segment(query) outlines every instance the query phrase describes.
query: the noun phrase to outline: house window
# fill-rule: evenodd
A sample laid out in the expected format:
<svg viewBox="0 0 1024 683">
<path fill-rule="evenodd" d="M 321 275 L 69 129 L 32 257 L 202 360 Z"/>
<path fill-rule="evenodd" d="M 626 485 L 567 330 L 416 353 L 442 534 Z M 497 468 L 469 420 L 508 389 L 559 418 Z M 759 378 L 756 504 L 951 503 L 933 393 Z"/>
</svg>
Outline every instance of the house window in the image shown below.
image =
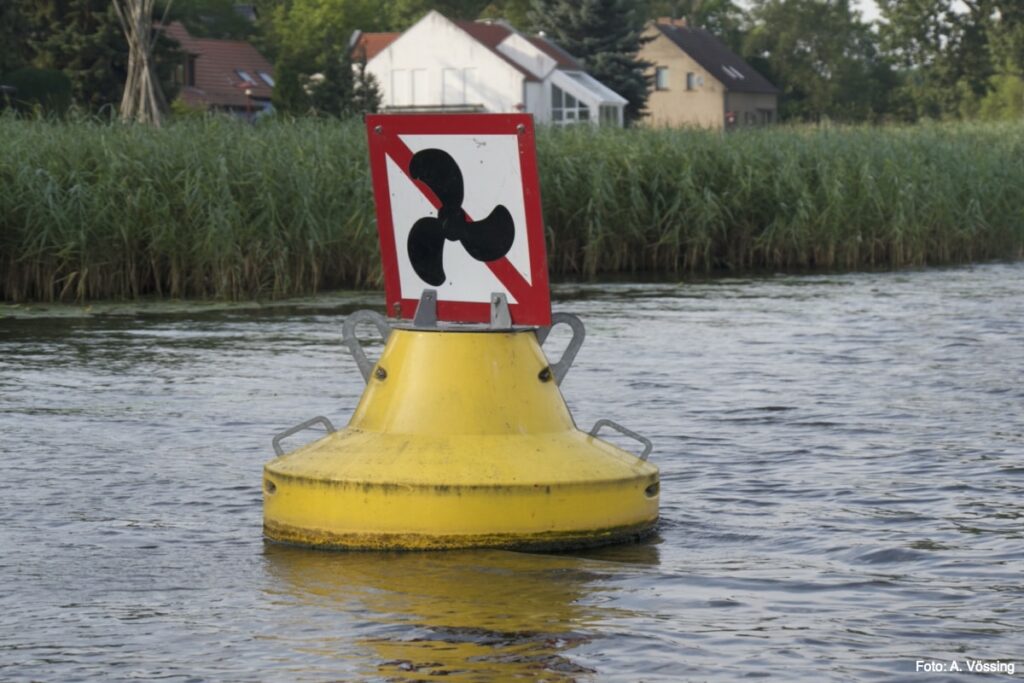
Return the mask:
<svg viewBox="0 0 1024 683">
<path fill-rule="evenodd" d="M 655 74 L 655 86 L 657 90 L 668 90 L 668 67 L 656 67 Z"/>
<path fill-rule="evenodd" d="M 261 79 L 270 87 L 272 88 L 275 86 L 275 82 L 273 78 L 267 73 L 263 71 L 259 71 L 258 74 Z"/>
<path fill-rule="evenodd" d="M 412 104 L 412 88 L 409 70 L 403 69 L 393 69 L 391 73 L 391 90 L 390 94 L 392 106 L 408 106 Z"/>
<path fill-rule="evenodd" d="M 250 85 L 256 85 L 256 82 L 253 78 L 247 71 L 239 69 L 240 70 L 236 70 L 236 73 L 241 80 Z"/>
<path fill-rule="evenodd" d="M 690 91 L 697 89 L 698 84 L 697 75 L 691 71 L 686 74 L 686 89 Z"/>
<path fill-rule="evenodd" d="M 552 83 L 552 121 L 564 124 L 590 120 L 590 112 L 588 106 Z"/>
<path fill-rule="evenodd" d="M 445 68 L 442 72 L 442 104 L 448 106 L 465 104 L 465 86 L 464 71 L 456 68 Z"/>
<path fill-rule="evenodd" d="M 412 105 L 425 105 L 430 104 L 428 97 L 427 69 L 413 69 L 411 72 L 411 81 L 412 91 L 410 97 Z"/>
<path fill-rule="evenodd" d="M 617 107 L 609 105 L 600 105 L 599 110 L 599 121 L 601 125 L 618 126 L 619 122 L 618 111 Z"/>
<path fill-rule="evenodd" d="M 173 83 L 179 87 L 186 86 L 195 86 L 195 71 L 196 55 L 186 55 L 185 59 L 176 65 L 172 75 Z"/>
</svg>

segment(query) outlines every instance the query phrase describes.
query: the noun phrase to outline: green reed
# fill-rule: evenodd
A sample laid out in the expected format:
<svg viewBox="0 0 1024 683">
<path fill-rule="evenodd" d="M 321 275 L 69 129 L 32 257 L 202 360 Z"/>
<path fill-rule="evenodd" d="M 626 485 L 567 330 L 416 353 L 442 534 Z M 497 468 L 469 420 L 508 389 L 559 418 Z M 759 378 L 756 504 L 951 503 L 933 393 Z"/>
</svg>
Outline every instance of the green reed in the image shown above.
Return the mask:
<svg viewBox="0 0 1024 683">
<path fill-rule="evenodd" d="M 551 272 L 589 276 L 610 272 L 889 267 L 1024 257 L 1024 124 L 959 124 L 880 128 L 775 128 L 724 135 L 702 131 L 575 129 L 540 130 L 538 147 Z M 0 116 L 0 299 L 11 301 L 133 298 L 138 296 L 243 298 L 292 296 L 345 286 L 380 286 L 381 276 L 363 125 L 320 121 L 270 122 L 253 127 L 223 118 L 181 121 L 161 129 L 87 121 L 55 122 L 24 120 Z"/>
</svg>

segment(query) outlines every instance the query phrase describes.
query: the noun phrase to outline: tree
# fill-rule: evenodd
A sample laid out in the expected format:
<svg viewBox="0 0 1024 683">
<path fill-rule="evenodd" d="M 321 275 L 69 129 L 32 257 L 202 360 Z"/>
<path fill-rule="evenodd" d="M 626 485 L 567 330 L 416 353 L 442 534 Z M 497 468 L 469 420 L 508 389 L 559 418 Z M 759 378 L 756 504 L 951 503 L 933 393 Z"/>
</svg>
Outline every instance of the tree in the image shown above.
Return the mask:
<svg viewBox="0 0 1024 683">
<path fill-rule="evenodd" d="M 943 117 L 970 115 L 976 111 L 978 102 L 986 93 L 994 72 L 989 43 L 989 33 L 996 2 L 988 0 L 877 0 L 884 22 L 879 26 L 883 45 L 905 71 L 906 79 L 902 87 L 918 116 Z"/>
<path fill-rule="evenodd" d="M 27 20 L 20 2 L 0 2 L 0 77 L 28 64 L 30 56 L 29 47 L 27 41 Z"/>
<path fill-rule="evenodd" d="M 888 108 L 887 93 L 897 82 L 889 64 L 879 52 L 874 33 L 851 7 L 849 0 L 758 0 L 750 11 L 754 24 L 745 42 L 744 53 L 750 62 L 783 90 L 780 108 L 782 117 L 816 121 L 823 117 L 849 121 L 875 120 L 882 117 Z"/>
<path fill-rule="evenodd" d="M 503 19 L 507 21 L 517 29 L 528 34 L 536 32 L 531 15 L 532 0 L 496 0 L 486 6 L 479 14 L 479 18 L 496 19 Z"/>
<path fill-rule="evenodd" d="M 322 47 L 320 54 L 312 58 L 305 69 L 301 62 L 286 57 L 279 61 L 274 98 L 274 107 L 285 113 L 296 115 L 312 114 L 320 116 L 343 117 L 378 111 L 381 95 L 373 75 L 366 71 L 365 58 L 354 63 L 348 44 L 329 36 Z"/>
<path fill-rule="evenodd" d="M 33 67 L 62 70 L 71 81 L 73 101 L 80 106 L 91 111 L 114 105 L 121 99 L 123 84 L 127 71 L 127 45 L 111 2 L 102 0 L 42 0 L 25 3 L 30 26 L 29 42 L 33 55 Z"/>
<path fill-rule="evenodd" d="M 642 36 L 644 18 L 629 0 L 534 0 L 532 16 L 534 26 L 543 31 L 568 52 L 580 60 L 591 75 L 627 100 L 624 115 L 627 124 L 635 121 L 643 115 L 650 87 L 650 77 L 646 74 L 653 64 L 639 58 L 637 54 L 645 40 Z"/>
<path fill-rule="evenodd" d="M 357 114 L 378 112 L 382 99 L 381 91 L 374 75 L 367 70 L 367 60 L 361 55 L 352 69 L 353 75 L 352 111 Z"/>
<path fill-rule="evenodd" d="M 403 31 L 416 22 L 431 10 L 436 10 L 450 19 L 476 19 L 488 5 L 488 0 L 391 0 L 382 7 L 387 17 L 385 30 Z"/>
<path fill-rule="evenodd" d="M 646 15 L 648 19 L 667 17 L 675 19 L 686 19 L 688 25 L 706 29 L 736 52 L 741 52 L 745 33 L 744 28 L 747 18 L 743 9 L 734 0 L 648 0 Z"/>
<path fill-rule="evenodd" d="M 112 3 L 108 0 L 13 0 L 21 6 L 26 29 L 25 34 L 28 63 L 34 68 L 60 70 L 70 79 L 73 101 L 78 106 L 91 112 L 118 105 L 121 99 L 128 66 L 128 44 Z M 177 56 L 173 41 L 161 36 L 155 45 L 157 76 L 166 96 L 172 93 L 171 72 Z"/>
<path fill-rule="evenodd" d="M 979 107 L 979 118 L 990 120 L 1019 120 L 1024 118 L 1024 79 L 1014 75 L 1005 74 L 992 77 L 991 90 L 981 101 Z"/>
<path fill-rule="evenodd" d="M 380 30 L 384 20 L 374 0 L 289 0 L 261 5 L 259 22 L 261 37 L 259 45 L 275 62 L 274 108 L 282 112 L 301 116 L 312 108 L 310 97 L 311 77 L 335 66 L 331 61 L 338 59 L 347 49 L 347 39 L 355 29 Z"/>
<path fill-rule="evenodd" d="M 1010 74 L 1024 77 L 1024 4 L 1017 0 L 997 0 L 994 4 L 995 11 L 989 26 L 989 34 L 990 48 L 996 68 Z"/>
<path fill-rule="evenodd" d="M 192 36 L 222 39 L 248 39 L 256 30 L 256 26 L 238 10 L 236 0 L 174 0 L 168 16 L 170 20 L 182 21 Z"/>
</svg>

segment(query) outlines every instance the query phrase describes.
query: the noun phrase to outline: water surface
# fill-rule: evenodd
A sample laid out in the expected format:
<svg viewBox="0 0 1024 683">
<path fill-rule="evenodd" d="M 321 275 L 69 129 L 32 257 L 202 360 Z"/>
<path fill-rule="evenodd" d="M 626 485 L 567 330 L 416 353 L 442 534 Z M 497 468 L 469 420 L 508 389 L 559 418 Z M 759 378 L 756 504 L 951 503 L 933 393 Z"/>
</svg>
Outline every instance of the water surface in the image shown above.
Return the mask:
<svg viewBox="0 0 1024 683">
<path fill-rule="evenodd" d="M 0 338 L 0 673 L 2 681 L 159 679 L 173 681 L 480 680 L 618 681 L 771 679 L 780 681 L 941 680 L 936 674 L 915 673 L 916 660 L 999 660 L 1024 662 L 1024 263 L 912 272 L 717 280 L 712 282 L 559 286 L 555 308 L 580 314 L 589 337 L 562 389 L 580 425 L 608 416 L 653 438 L 662 475 L 662 524 L 648 543 L 559 555 L 488 551 L 419 554 L 325 553 L 265 544 L 261 537 L 261 471 L 274 433 L 318 413 L 344 424 L 362 389 L 357 370 L 340 345 L 341 320 L 367 297 L 332 296 L 274 307 L 98 307 L 84 317 L 78 309 L 5 309 Z"/>
</svg>

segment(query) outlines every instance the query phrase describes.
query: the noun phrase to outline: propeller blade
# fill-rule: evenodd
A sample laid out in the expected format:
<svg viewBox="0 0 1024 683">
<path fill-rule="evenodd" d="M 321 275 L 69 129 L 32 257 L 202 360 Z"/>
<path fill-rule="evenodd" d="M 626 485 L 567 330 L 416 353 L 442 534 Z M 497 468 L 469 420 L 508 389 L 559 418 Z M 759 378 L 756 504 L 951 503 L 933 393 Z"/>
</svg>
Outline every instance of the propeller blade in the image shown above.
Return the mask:
<svg viewBox="0 0 1024 683">
<path fill-rule="evenodd" d="M 446 207 L 461 207 L 464 197 L 463 177 L 455 160 L 445 151 L 438 149 L 425 149 L 414 154 L 410 162 L 409 171 L 410 177 L 426 184 Z"/>
<path fill-rule="evenodd" d="M 409 259 L 417 275 L 425 282 L 434 286 L 441 286 L 447 279 L 443 266 L 443 251 L 445 239 L 441 222 L 435 217 L 425 217 L 416 221 L 409 233 L 407 248 Z"/>
<path fill-rule="evenodd" d="M 461 237 L 461 242 L 468 253 L 475 259 L 481 261 L 493 261 L 504 257 L 510 249 L 515 239 L 515 227 L 513 219 L 507 208 L 502 205 L 497 205 L 487 217 L 482 220 L 466 224 Z"/>
</svg>

